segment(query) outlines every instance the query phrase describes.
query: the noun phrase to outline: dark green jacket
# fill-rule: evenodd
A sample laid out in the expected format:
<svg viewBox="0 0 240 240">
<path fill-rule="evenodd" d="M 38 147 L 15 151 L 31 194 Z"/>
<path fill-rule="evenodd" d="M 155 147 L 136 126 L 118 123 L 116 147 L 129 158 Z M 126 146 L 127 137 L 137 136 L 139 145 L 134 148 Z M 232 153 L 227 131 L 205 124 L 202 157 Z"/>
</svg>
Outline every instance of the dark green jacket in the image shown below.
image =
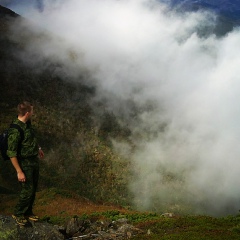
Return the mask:
<svg viewBox="0 0 240 240">
<path fill-rule="evenodd" d="M 32 127 L 30 122 L 24 123 L 17 119 L 16 118 L 13 122 L 14 124 L 18 124 L 23 130 L 24 134 L 24 138 L 22 142 L 21 139 L 21 135 L 18 129 L 12 128 L 9 129 L 8 136 L 8 147 L 7 154 L 11 159 L 11 157 L 15 157 L 17 156 L 24 159 L 25 158 L 30 158 L 38 155 L 38 145 L 37 140 L 35 136 L 34 131 Z M 19 143 L 21 143 L 20 148 L 20 156 L 17 155 L 19 155 L 18 151 L 19 145 Z"/>
</svg>

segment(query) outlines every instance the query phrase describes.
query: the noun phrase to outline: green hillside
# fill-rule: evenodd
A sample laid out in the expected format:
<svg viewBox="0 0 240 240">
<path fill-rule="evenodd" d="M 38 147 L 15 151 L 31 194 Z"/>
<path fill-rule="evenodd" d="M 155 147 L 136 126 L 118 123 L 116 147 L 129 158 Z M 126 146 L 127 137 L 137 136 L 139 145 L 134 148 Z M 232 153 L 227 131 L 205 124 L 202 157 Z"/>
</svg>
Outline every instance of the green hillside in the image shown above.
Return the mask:
<svg viewBox="0 0 240 240">
<path fill-rule="evenodd" d="M 1 8 L 0 21 L 0 77 L 1 81 L 0 96 L 0 105 L 1 109 L 0 116 L 0 132 L 9 126 L 12 120 L 16 116 L 15 109 L 20 100 L 25 99 L 32 101 L 35 106 L 35 114 L 33 121 L 41 145 L 45 152 L 45 158 L 41 163 L 41 176 L 40 189 L 52 187 L 71 190 L 83 196 L 97 201 L 124 202 L 128 202 L 127 180 L 129 176 L 128 163 L 125 159 L 121 159 L 112 149 L 110 138 L 119 137 L 125 137 L 129 130 L 121 128 L 112 114 L 104 110 L 104 105 L 100 102 L 93 102 L 101 112 L 100 116 L 95 114 L 89 103 L 94 101 L 95 89 L 84 84 L 87 77 L 85 72 L 79 76 L 77 82 L 64 75 L 56 74 L 56 69 L 61 67 L 59 62 L 54 63 L 48 59 L 42 59 L 37 63 L 43 67 L 39 70 L 37 65 L 25 64 L 25 60 L 30 63 L 32 59 L 21 59 L 21 54 L 31 39 L 46 36 L 28 32 L 15 34 L 13 38 L 9 31 L 12 21 L 18 21 L 22 18 L 14 14 L 5 8 Z M 0 169 L 1 173 L 0 186 L 12 190 L 16 188 L 15 175 L 9 163 L 1 161 Z"/>
</svg>

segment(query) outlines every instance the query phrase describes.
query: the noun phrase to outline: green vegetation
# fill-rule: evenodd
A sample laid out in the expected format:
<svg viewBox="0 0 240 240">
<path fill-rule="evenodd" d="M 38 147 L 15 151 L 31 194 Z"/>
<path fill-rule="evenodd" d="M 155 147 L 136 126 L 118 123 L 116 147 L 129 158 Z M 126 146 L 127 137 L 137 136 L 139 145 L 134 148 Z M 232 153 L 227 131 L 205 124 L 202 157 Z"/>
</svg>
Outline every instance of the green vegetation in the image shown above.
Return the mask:
<svg viewBox="0 0 240 240">
<path fill-rule="evenodd" d="M 40 189 L 54 187 L 60 189 L 66 189 L 71 190 L 81 195 L 96 201 L 105 201 L 107 198 L 109 202 L 122 203 L 127 204 L 128 199 L 127 190 L 127 179 L 129 175 L 129 163 L 120 157 L 113 151 L 110 139 L 112 137 L 120 137 L 125 134 L 126 130 L 120 127 L 113 116 L 109 113 L 103 111 L 101 116 L 95 115 L 92 108 L 89 104 L 89 99 L 94 98 L 94 89 L 86 86 L 82 83 L 83 77 L 79 76 L 78 82 L 72 82 L 67 78 L 63 79 L 59 76 L 53 74 L 56 66 L 49 66 L 38 72 L 33 69 L 26 66 L 12 53 L 21 50 L 18 44 L 14 44 L 6 37 L 0 36 L 0 42 L 9 48 L 0 49 L 3 54 L 0 58 L 0 66 L 3 65 L 4 71 L 0 71 L 1 84 L 0 93 L 0 116 L 1 120 L 0 125 L 0 132 L 7 128 L 16 114 L 15 112 L 16 104 L 22 99 L 29 99 L 34 102 L 35 108 L 35 117 L 32 122 L 36 128 L 39 141 L 45 152 L 45 158 L 41 163 Z M 8 189 L 17 189 L 14 172 L 10 164 L 6 162 L 0 161 L 0 185 Z M 108 128 L 106 121 L 113 123 Z M 39 64 L 44 65 L 43 61 Z M 101 109 L 100 103 L 98 108 Z"/>
<path fill-rule="evenodd" d="M 35 107 L 35 117 L 33 120 L 33 124 L 36 128 L 39 141 L 45 152 L 45 158 L 41 163 L 40 189 L 48 188 L 52 187 L 71 190 L 96 201 L 105 201 L 106 198 L 111 202 L 122 203 L 127 204 L 128 199 L 127 190 L 127 180 L 129 176 L 129 164 L 126 160 L 119 157 L 113 150 L 110 138 L 120 138 L 127 135 L 127 129 L 121 128 L 112 114 L 105 111 L 103 105 L 99 102 L 94 102 L 101 114 L 96 115 L 92 107 L 89 103 L 94 99 L 95 93 L 95 89 L 84 84 L 85 79 L 84 74 L 73 81 L 67 77 L 55 73 L 57 68 L 61 67 L 59 64 L 53 65 L 47 59 L 41 60 L 37 66 L 27 66 L 18 57 L 24 49 L 24 45 L 21 41 L 26 40 L 26 36 L 19 36 L 18 42 L 10 41 L 7 34 L 0 35 L 0 46 L 5 46 L 4 48 L 0 47 L 0 77 L 1 81 L 0 96 L 0 132 L 7 128 L 16 114 L 15 109 L 18 102 L 23 99 L 28 99 L 34 103 Z M 14 172 L 9 163 L 0 161 L 0 186 L 12 190 L 17 189 Z"/>
<path fill-rule="evenodd" d="M 166 217 L 162 215 L 154 213 L 130 212 L 124 212 L 120 210 L 112 210 L 110 211 L 100 212 L 96 212 L 89 214 L 83 214 L 80 216 L 73 216 L 79 218 L 83 220 L 92 219 L 95 221 L 101 220 L 102 219 L 114 221 L 121 219 L 127 219 L 129 223 L 142 230 L 142 234 L 138 235 L 131 239 L 142 240 L 149 239 L 153 240 L 158 239 L 162 239 L 166 240 L 170 239 L 183 240 L 187 239 L 194 240 L 219 240 L 240 239 L 240 216 L 230 216 L 222 218 L 216 218 L 208 216 L 180 216 Z M 56 217 L 45 217 L 41 220 L 46 220 L 52 223 L 64 223 L 64 218 L 60 216 Z"/>
<path fill-rule="evenodd" d="M 129 223 L 133 224 L 137 227 L 141 229 L 143 233 L 132 239 L 140 240 L 138 239 L 175 239 L 177 240 L 182 239 L 187 239 L 198 240 L 207 239 L 211 240 L 220 239 L 240 239 L 240 226 L 239 224 L 240 220 L 240 216 L 231 216 L 223 218 L 215 218 L 207 216 L 177 216 L 169 218 L 164 216 L 153 213 L 130 213 L 124 214 L 120 212 L 116 211 L 109 211 L 101 213 L 96 213 L 89 215 L 89 219 L 93 216 L 104 217 L 112 220 L 116 220 L 122 218 L 128 219 Z"/>
<path fill-rule="evenodd" d="M 0 232 L 0 238 L 1 240 L 5 240 L 12 239 L 12 238 L 15 234 L 17 230 L 8 230 L 10 231 L 6 231 L 5 233 Z"/>
<path fill-rule="evenodd" d="M 238 231 L 239 227 L 238 224 L 240 219 L 237 217 L 215 218 L 206 216 L 187 216 L 183 217 L 180 217 L 164 219 L 158 221 L 147 223 L 142 223 L 137 226 L 143 229 L 143 228 L 151 234 L 144 234 L 133 239 L 165 239 L 163 240 L 172 239 L 185 239 L 200 240 L 204 239 L 213 240 L 217 239 L 221 240 L 226 239 L 240 239 L 240 236 Z"/>
</svg>

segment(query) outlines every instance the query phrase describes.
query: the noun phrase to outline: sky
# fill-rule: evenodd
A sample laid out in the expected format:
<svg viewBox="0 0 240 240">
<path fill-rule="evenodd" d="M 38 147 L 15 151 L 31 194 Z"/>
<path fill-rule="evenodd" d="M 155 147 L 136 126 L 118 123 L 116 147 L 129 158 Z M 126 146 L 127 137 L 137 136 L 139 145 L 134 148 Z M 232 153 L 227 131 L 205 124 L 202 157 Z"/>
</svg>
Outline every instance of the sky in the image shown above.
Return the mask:
<svg viewBox="0 0 240 240">
<path fill-rule="evenodd" d="M 217 9 L 215 10 L 222 12 L 228 16 L 230 18 L 233 13 L 233 12 L 237 13 L 237 18 L 239 19 L 240 4 L 234 0 L 196 0 L 198 1 L 192 0 L 159 0 L 159 1 L 174 5 L 179 4 L 196 4 L 200 3 L 211 8 Z M 41 12 L 44 11 L 44 8 L 46 0 L 0 0 L 0 4 L 11 9 L 12 10 L 21 15 L 25 15 L 28 10 L 32 8 L 34 8 Z M 58 0 L 54 0 L 51 2 L 55 2 Z"/>
<path fill-rule="evenodd" d="M 63 67 L 59 71 L 76 80 L 81 72 L 87 71 L 90 77 L 85 83 L 97 86 L 97 99 L 104 99 L 107 108 L 132 130 L 131 141 L 136 145 L 133 152 L 129 143 L 113 141 L 116 151 L 132 161 L 134 179 L 129 184 L 129 189 L 134 195 L 133 202 L 137 208 L 143 210 L 156 209 L 165 209 L 169 211 L 180 211 L 182 205 L 192 207 L 189 211 L 219 215 L 237 213 L 240 205 L 240 150 L 239 146 L 240 138 L 240 83 L 239 79 L 240 73 L 240 32 L 238 28 L 222 37 L 218 37 L 211 33 L 203 37 L 198 34 L 199 30 L 214 28 L 216 16 L 207 12 L 181 13 L 171 10 L 165 5 L 153 0 L 62 0 L 46 1 L 39 3 L 37 10 L 35 1 L 24 15 L 43 29 L 48 38 L 36 38 L 29 42 L 23 57 L 37 63 L 45 58 L 62 63 Z M 24 33 L 24 29 L 31 28 L 36 32 L 36 26 L 25 22 L 19 26 L 20 22 L 14 31 L 20 31 Z M 135 116 L 130 103 L 134 103 L 141 110 Z"/>
<path fill-rule="evenodd" d="M 23 16 L 24 16 L 27 11 L 34 8 L 41 12 L 44 10 L 44 1 L 42 0 L 0 0 L 0 5 L 1 5 L 8 8 L 17 13 Z"/>
</svg>

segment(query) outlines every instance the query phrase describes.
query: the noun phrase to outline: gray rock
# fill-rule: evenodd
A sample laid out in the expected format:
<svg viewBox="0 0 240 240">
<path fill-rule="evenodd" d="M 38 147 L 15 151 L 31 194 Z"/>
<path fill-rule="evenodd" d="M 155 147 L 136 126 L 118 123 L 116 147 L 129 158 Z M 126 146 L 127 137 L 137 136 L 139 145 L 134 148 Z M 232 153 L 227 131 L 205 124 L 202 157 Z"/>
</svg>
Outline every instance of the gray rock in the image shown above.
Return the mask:
<svg viewBox="0 0 240 240">
<path fill-rule="evenodd" d="M 76 217 L 71 219 L 66 223 L 64 227 L 51 225 L 51 224 L 43 222 L 29 222 L 29 224 L 23 227 L 18 226 L 13 219 L 9 216 L 4 216 L 0 215 L 0 240 L 54 240 L 75 239 L 92 240 L 90 239 L 113 240 L 122 240 L 129 239 L 143 232 L 139 229 L 128 223 L 127 219 L 120 219 L 116 221 L 107 221 L 105 220 L 92 222 L 89 220 L 82 220 Z"/>
<path fill-rule="evenodd" d="M 27 226 L 21 227 L 15 223 L 15 221 L 10 216 L 6 216 L 0 215 L 0 239 L 3 240 L 26 240 L 30 239 L 39 240 L 64 240 L 64 235 L 60 233 L 56 227 L 50 224 L 41 222 L 35 222 L 37 223 L 30 222 L 26 225 Z"/>
</svg>

